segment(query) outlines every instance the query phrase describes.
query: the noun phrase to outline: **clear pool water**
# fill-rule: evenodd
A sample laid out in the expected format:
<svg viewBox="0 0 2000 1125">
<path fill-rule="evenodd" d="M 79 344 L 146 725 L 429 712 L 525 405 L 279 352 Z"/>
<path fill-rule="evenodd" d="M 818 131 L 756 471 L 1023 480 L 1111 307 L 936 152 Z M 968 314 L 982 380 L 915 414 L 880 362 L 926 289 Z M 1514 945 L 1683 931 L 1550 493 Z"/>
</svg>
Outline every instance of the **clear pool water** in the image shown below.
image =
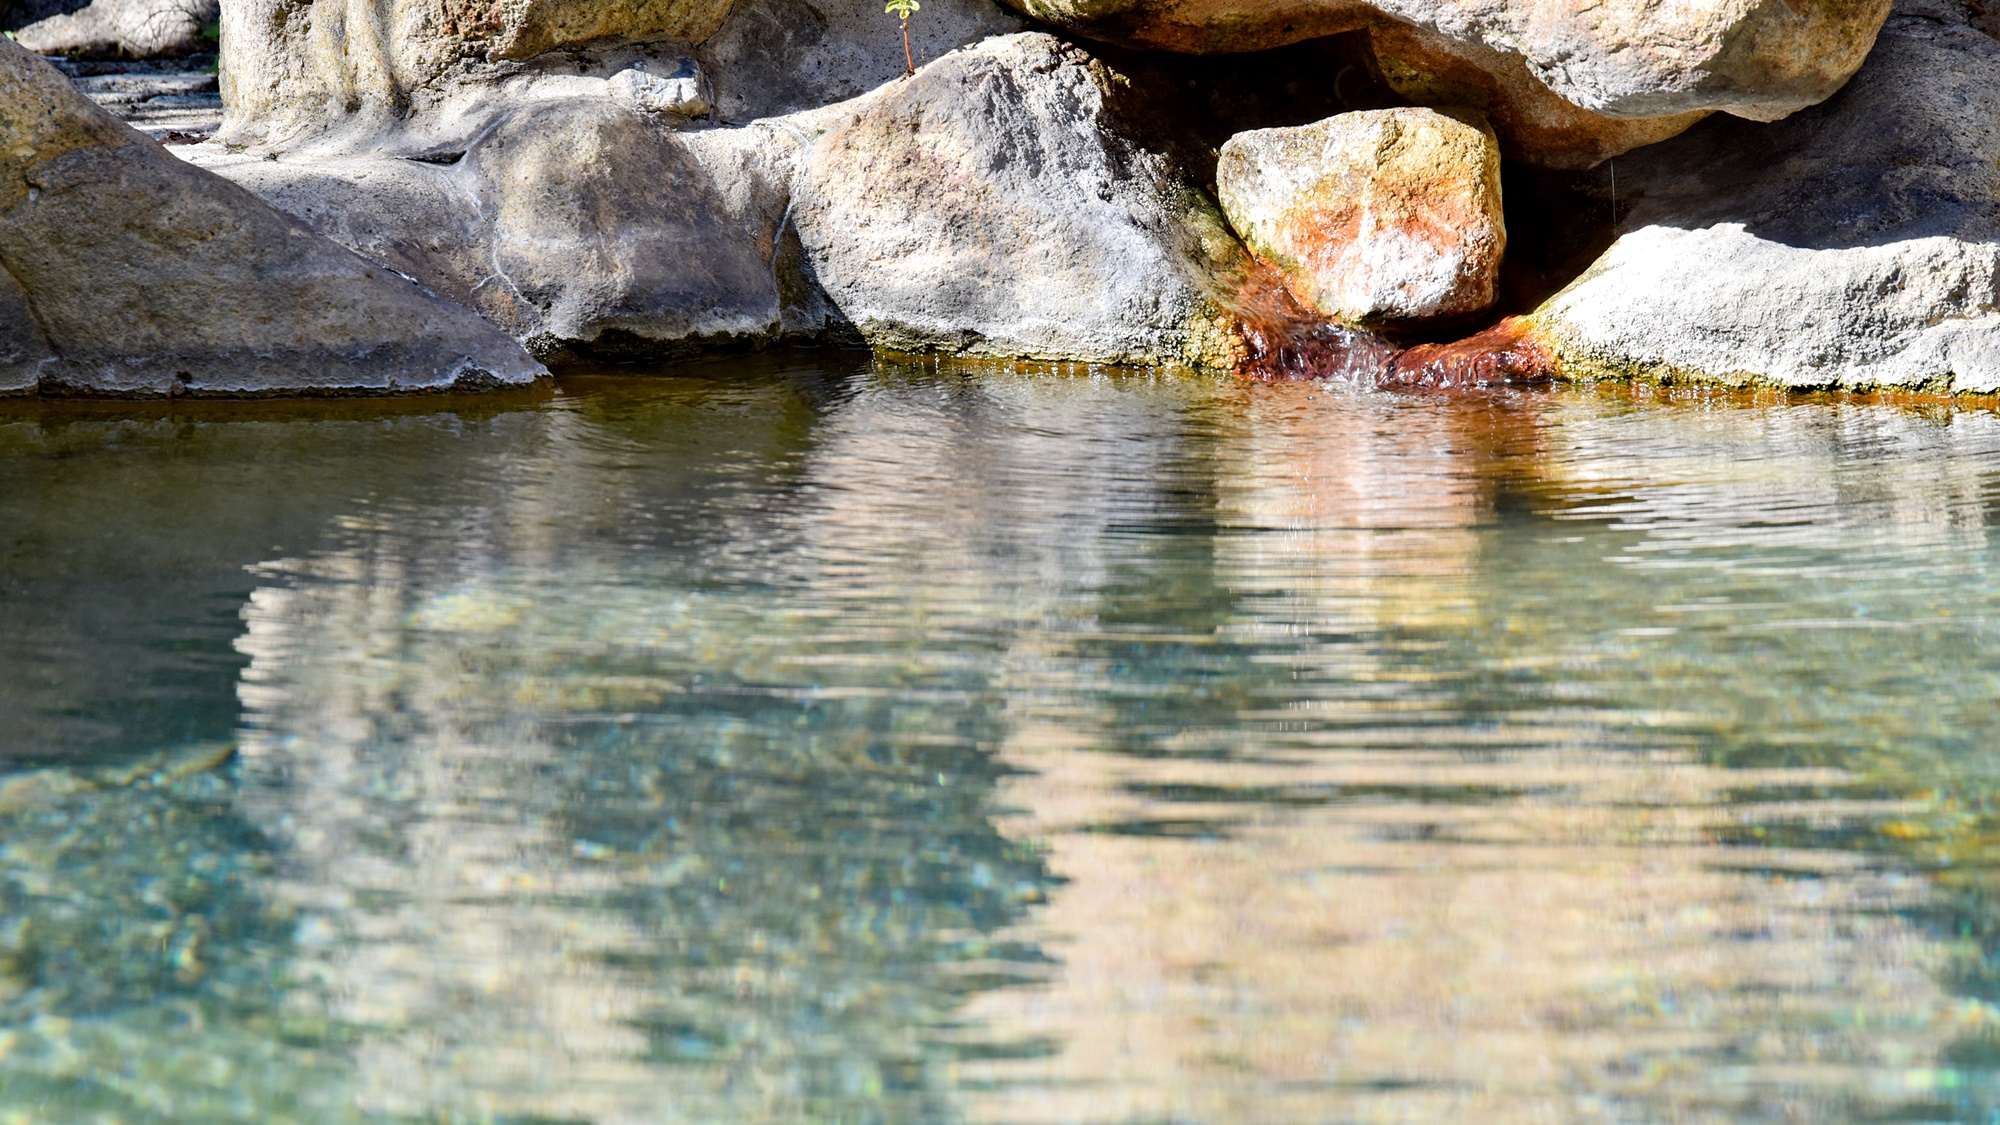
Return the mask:
<svg viewBox="0 0 2000 1125">
<path fill-rule="evenodd" d="M 1577 390 L 1438 395 L 1160 377 L 941 372 L 810 355 L 569 382 L 542 398 L 268 406 L 7 406 L 0 419 L 0 1122 L 1186 1123 L 1994 1120 L 2000 1067 L 2000 418 L 1986 411 Z"/>
</svg>

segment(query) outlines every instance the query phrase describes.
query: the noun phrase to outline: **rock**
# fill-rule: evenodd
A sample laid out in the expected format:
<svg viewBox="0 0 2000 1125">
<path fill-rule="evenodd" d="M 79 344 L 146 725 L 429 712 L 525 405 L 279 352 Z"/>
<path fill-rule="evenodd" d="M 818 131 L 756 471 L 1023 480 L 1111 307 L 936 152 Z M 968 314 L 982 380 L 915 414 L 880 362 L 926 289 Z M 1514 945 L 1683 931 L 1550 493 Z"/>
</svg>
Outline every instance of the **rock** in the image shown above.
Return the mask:
<svg viewBox="0 0 2000 1125">
<path fill-rule="evenodd" d="M 1021 32 L 949 55 L 844 112 L 826 111 L 826 131 L 806 150 L 790 213 L 826 294 L 871 344 L 888 349 L 1117 364 L 1234 365 L 1242 343 L 1210 280 L 1244 269 L 1242 249 L 1169 153 L 1143 139 L 1121 98 L 1121 75 L 1047 34 Z"/>
<path fill-rule="evenodd" d="M 1542 91 L 1602 120 L 1658 119 L 1718 111 L 1757 120 L 1774 120 L 1827 98 L 1860 66 L 1888 10 L 1889 0 L 1832 0 L 1803 4 L 1700 0 L 1668 5 L 1646 0 L 1618 0 L 1592 5 L 1502 3 L 1495 0 L 1024 0 L 1008 0 L 1023 12 L 1081 35 L 1134 47 L 1198 53 L 1253 51 L 1366 27 L 1380 28 L 1376 46 L 1391 74 L 1398 62 L 1432 76 L 1471 69 L 1487 74 L 1486 107 L 1504 136 L 1530 157 L 1541 151 L 1515 123 L 1549 118 Z M 1665 124 L 1636 132 L 1627 147 L 1672 134 Z M 1608 156 L 1616 126 L 1591 122 Z"/>
<path fill-rule="evenodd" d="M 51 64 L 71 79 L 80 91 L 132 127 L 160 139 L 174 135 L 207 137 L 219 128 L 222 110 L 212 55 L 198 55 L 186 59 L 127 61 L 51 59 Z"/>
<path fill-rule="evenodd" d="M 1375 75 L 1405 101 L 1425 106 L 1466 107 L 1480 110 L 1489 118 L 1507 157 L 1553 169 L 1577 170 L 1591 168 L 1611 157 L 1676 136 L 1710 113 L 1705 109 L 1659 117 L 1618 118 L 1592 112 L 1562 99 L 1531 73 L 1524 57 L 1480 44 L 1460 42 L 1407 24 L 1384 22 L 1369 31 Z"/>
<path fill-rule="evenodd" d="M 1295 297 L 1322 315 L 1354 325 L 1369 326 L 1461 317 L 1483 311 L 1495 303 L 1506 234 L 1501 205 L 1500 154 L 1491 132 L 1472 115 L 1452 116 L 1427 109 L 1405 108 L 1343 114 L 1297 128 L 1257 130 L 1232 137 L 1221 150 L 1215 179 L 1224 213 L 1254 254 L 1280 271 Z"/>
<path fill-rule="evenodd" d="M 220 0 L 91 0 L 87 3 L 25 4 L 5 22 L 21 46 L 40 54 L 95 58 L 138 58 L 185 55 L 212 48 Z"/>
<path fill-rule="evenodd" d="M 693 59 L 678 59 L 657 75 L 643 60 L 613 75 L 607 82 L 613 97 L 646 112 L 673 114 L 691 118 L 707 116 L 712 107 L 706 93 L 699 68 Z"/>
<path fill-rule="evenodd" d="M 728 0 L 246 0 L 232 0 L 222 15 L 221 73 L 226 106 L 225 137 L 235 143 L 289 143 L 305 135 L 331 131 L 352 151 L 365 147 L 361 140 L 410 117 L 450 114 L 454 101 L 492 101 L 510 81 L 517 101 L 524 83 L 586 74 L 606 78 L 642 59 L 675 56 L 674 44 L 697 44 L 716 30 L 731 6 Z"/>
<path fill-rule="evenodd" d="M 307 230 L 248 192 L 177 159 L 92 104 L 53 68 L 12 43 L 0 43 L 0 277 L 11 279 L 0 291 L 0 389 L 74 393 L 218 395 L 463 389 L 530 382 L 546 373 L 494 326 Z"/>
<path fill-rule="evenodd" d="M 531 100 L 605 95 L 645 110 L 735 123 L 822 106 L 860 94 L 900 75 L 905 67 L 897 20 L 875 7 L 796 0 L 352 0 L 233 0 L 223 17 L 222 77 L 228 114 L 221 137 L 228 143 L 293 151 L 310 146 L 328 154 L 413 151 L 427 145 L 463 144 L 495 116 Z M 1020 27 L 1020 20 L 987 0 L 933 0 L 913 23 L 913 46 L 921 58 Z"/>
<path fill-rule="evenodd" d="M 1526 329 L 1562 375 L 1816 388 L 1912 388 L 1958 392 L 2000 389 L 2000 163 L 2000 42 L 1961 23 L 1898 15 L 1889 22 L 1871 59 L 1844 91 L 1823 105 L 1774 126 L 1715 120 L 1668 144 L 1617 163 L 1622 235 L 1584 274 L 1527 318 Z"/>
<path fill-rule="evenodd" d="M 714 79 L 719 116 L 729 122 L 798 112 L 853 98 L 903 76 L 905 68 L 899 21 L 884 12 L 882 3 L 816 3 L 811 0 L 737 0 L 720 29 L 700 45 L 698 54 Z M 1023 31 L 1026 22 L 989 0 L 924 0 L 920 12 L 909 21 L 911 48 L 919 68 L 955 49 L 989 37 Z"/>
<path fill-rule="evenodd" d="M 387 156 L 269 160 L 234 154 L 212 144 L 185 150 L 190 158 L 245 186 L 335 241 L 417 279 L 440 295 L 478 310 L 547 359 L 578 354 L 615 359 L 671 357 L 706 348 L 760 344 L 821 331 L 829 317 L 784 216 L 793 166 L 804 141 L 794 127 L 776 124 L 678 134 L 619 102 L 603 98 L 541 99 L 502 114 L 461 152 L 444 149 L 415 159 Z"/>
</svg>

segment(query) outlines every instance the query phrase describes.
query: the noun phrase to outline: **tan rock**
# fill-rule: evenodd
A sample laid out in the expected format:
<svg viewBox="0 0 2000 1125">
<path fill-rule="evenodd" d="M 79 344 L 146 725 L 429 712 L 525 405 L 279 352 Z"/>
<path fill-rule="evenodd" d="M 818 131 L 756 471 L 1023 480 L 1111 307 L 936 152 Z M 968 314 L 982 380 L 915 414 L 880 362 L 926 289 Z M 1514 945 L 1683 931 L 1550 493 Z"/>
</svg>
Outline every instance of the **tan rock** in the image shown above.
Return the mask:
<svg viewBox="0 0 2000 1125">
<path fill-rule="evenodd" d="M 1602 120 L 1668 119 L 1630 134 L 1583 116 L 1604 155 L 1679 132 L 1699 113 L 1721 111 L 1756 120 L 1774 120 L 1829 97 L 1860 66 L 1888 12 L 1889 0 L 1810 0 L 1800 3 L 1699 0 L 1668 5 L 1649 0 L 1538 4 L 1480 0 L 1007 0 L 1027 14 L 1090 37 L 1137 47 L 1199 53 L 1256 51 L 1362 27 L 1381 28 L 1376 47 L 1390 60 L 1461 83 L 1464 67 L 1487 71 L 1491 85 L 1481 103 L 1516 149 L 1539 162 L 1576 164 L 1580 158 L 1566 147 L 1558 160 L 1542 161 L 1535 125 L 1552 117 L 1544 102 L 1552 97 Z"/>
<path fill-rule="evenodd" d="M 1483 311 L 1495 303 L 1506 235 L 1501 203 L 1500 156 L 1494 136 L 1475 115 L 1454 116 L 1418 107 L 1341 114 L 1310 125 L 1239 133 L 1222 147 L 1215 178 L 1225 214 L 1255 255 L 1278 269 L 1299 301 L 1333 320 L 1367 326 L 1459 317 Z"/>
<path fill-rule="evenodd" d="M 309 231 L 241 188 L 181 161 L 90 102 L 53 68 L 12 43 L 0 42 L 0 279 L 0 390 L 132 395 L 369 392 L 458 389 L 530 382 L 547 373 L 492 324 Z"/>
<path fill-rule="evenodd" d="M 1400 96 L 1419 105 L 1473 107 L 1486 113 L 1507 157 L 1555 169 L 1585 169 L 1633 149 L 1672 138 L 1709 114 L 1700 109 L 1664 117 L 1616 118 L 1589 111 L 1559 97 L 1531 73 L 1523 57 L 1474 43 L 1457 41 L 1407 24 L 1384 22 L 1369 31 L 1380 79 Z"/>
</svg>

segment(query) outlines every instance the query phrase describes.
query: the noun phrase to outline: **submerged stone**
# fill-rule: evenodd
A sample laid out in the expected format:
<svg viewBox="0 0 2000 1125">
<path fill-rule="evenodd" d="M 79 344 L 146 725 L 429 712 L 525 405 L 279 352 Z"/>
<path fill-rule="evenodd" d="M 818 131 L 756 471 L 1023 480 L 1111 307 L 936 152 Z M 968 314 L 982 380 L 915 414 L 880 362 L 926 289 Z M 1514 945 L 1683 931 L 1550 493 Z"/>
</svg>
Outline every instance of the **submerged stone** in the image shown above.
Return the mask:
<svg viewBox="0 0 2000 1125">
<path fill-rule="evenodd" d="M 1417 108 L 1346 113 L 1306 126 L 1238 133 L 1221 150 L 1215 179 L 1224 211 L 1253 253 L 1281 271 L 1294 295 L 1323 316 L 1355 325 L 1412 322 L 1477 314 L 1495 302 L 1506 234 L 1501 205 L 1500 155 L 1491 132 L 1479 120 Z"/>
</svg>

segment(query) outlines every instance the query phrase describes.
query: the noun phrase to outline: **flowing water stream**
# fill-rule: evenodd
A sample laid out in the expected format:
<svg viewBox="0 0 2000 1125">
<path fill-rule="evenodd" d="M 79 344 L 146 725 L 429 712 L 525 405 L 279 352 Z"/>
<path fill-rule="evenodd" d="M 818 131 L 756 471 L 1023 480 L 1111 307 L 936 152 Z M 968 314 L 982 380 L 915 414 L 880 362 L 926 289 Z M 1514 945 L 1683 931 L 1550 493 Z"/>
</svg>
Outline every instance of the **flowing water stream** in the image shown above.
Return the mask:
<svg viewBox="0 0 2000 1125">
<path fill-rule="evenodd" d="M 1574 390 L 1412 393 L 1170 377 L 952 373 L 812 355 L 571 381 L 544 398 L 188 407 L 12 406 L 0 421 L 0 1122 L 1306 1123 L 1396 1121 L 1992 1121 L 2000 1111 L 2000 416 L 1981 410 Z"/>
</svg>

